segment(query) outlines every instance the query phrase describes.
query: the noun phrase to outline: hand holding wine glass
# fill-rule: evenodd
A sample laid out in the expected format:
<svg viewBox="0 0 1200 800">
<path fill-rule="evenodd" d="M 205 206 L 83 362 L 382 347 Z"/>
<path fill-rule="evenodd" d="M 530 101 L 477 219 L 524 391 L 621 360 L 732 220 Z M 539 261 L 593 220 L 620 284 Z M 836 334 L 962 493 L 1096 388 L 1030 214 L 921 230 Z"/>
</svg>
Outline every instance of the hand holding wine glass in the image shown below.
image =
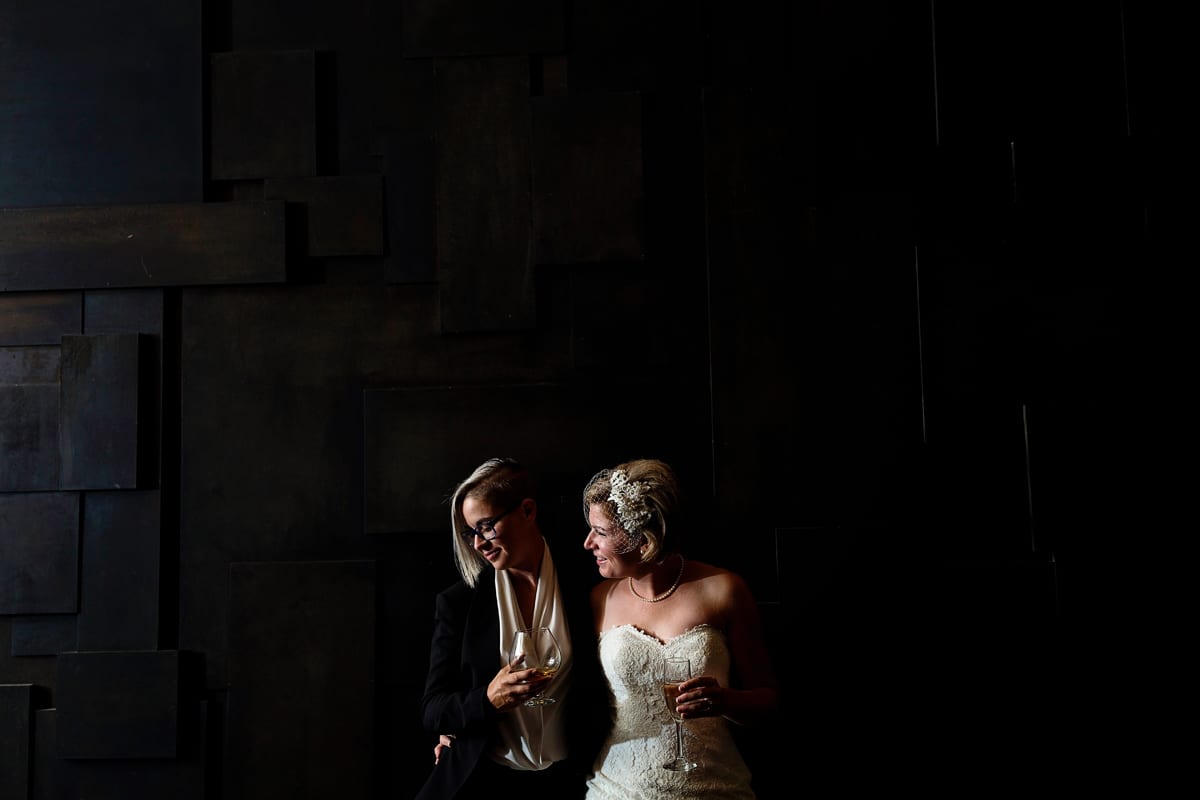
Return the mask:
<svg viewBox="0 0 1200 800">
<path fill-rule="evenodd" d="M 697 764 L 688 760 L 684 753 L 683 740 L 683 720 L 677 708 L 676 700 L 680 692 L 680 685 L 691 677 L 690 661 L 686 658 L 667 657 L 662 664 L 661 682 L 667 709 L 675 724 L 676 732 L 676 745 L 674 757 L 663 764 L 663 768 L 674 771 L 689 771 L 696 768 Z"/>
<path fill-rule="evenodd" d="M 514 662 L 523 657 L 523 666 L 534 669 L 541 678 L 549 678 L 556 674 L 562 664 L 562 654 L 558 641 L 549 627 L 539 627 L 515 631 L 509 655 L 509 661 Z M 544 689 L 525 702 L 525 706 L 536 706 L 552 704 L 556 702 L 555 698 L 543 696 Z"/>
</svg>

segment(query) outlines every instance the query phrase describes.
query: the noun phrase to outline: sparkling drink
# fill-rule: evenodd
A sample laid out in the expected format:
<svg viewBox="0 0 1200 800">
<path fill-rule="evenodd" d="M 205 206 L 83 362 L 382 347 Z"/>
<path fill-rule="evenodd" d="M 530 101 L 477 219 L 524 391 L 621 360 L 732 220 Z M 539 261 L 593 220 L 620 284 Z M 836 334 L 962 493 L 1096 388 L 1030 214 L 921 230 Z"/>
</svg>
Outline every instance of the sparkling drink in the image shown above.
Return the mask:
<svg viewBox="0 0 1200 800">
<path fill-rule="evenodd" d="M 681 719 L 677 709 L 677 698 L 680 693 L 680 682 L 672 682 L 670 683 L 663 683 L 662 687 L 668 711 L 673 719 L 677 720 Z"/>
<path fill-rule="evenodd" d="M 682 730 L 684 722 L 678 711 L 678 697 L 681 692 L 680 685 L 692 678 L 690 660 L 686 658 L 666 657 L 663 662 L 660 674 L 667 709 L 674 723 L 675 731 L 675 755 L 661 766 L 666 770 L 687 772 L 698 767 L 697 763 L 690 760 L 685 756 Z"/>
</svg>

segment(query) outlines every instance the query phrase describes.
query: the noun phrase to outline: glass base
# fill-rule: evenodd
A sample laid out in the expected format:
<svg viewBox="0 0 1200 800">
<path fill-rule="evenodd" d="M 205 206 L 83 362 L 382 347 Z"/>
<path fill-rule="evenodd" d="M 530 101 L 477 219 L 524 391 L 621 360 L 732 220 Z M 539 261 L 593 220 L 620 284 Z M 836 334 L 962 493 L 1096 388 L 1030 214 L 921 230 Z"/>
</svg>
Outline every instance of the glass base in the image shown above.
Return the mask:
<svg viewBox="0 0 1200 800">
<path fill-rule="evenodd" d="M 524 706 L 533 707 L 553 704 L 557 701 L 553 698 L 537 698 L 535 697 L 525 702 Z"/>
<path fill-rule="evenodd" d="M 689 761 L 683 758 L 675 758 L 663 764 L 663 768 L 672 771 L 689 771 L 696 768 L 697 764 Z"/>
</svg>

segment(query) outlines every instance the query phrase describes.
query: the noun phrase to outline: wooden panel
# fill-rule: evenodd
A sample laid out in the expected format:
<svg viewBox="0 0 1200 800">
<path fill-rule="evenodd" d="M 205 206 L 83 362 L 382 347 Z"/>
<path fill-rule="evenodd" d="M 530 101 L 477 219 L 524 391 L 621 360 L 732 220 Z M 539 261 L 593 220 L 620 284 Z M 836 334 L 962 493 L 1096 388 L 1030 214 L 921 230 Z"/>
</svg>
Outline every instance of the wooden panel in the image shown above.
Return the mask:
<svg viewBox="0 0 1200 800">
<path fill-rule="evenodd" d="M 229 634 L 230 676 L 226 759 L 230 798 L 368 797 L 373 773 L 376 587 L 374 561 L 344 561 L 340 562 L 244 563 L 231 565 Z"/>
<path fill-rule="evenodd" d="M 267 179 L 264 183 L 264 194 L 267 199 L 277 199 L 303 206 L 307 233 L 308 255 L 314 257 L 349 255 L 378 255 L 383 253 L 383 198 L 382 179 L 378 176 L 327 176 L 329 177 Z"/>
<path fill-rule="evenodd" d="M 0 346 L 21 345 L 57 345 L 62 334 L 80 334 L 82 321 L 82 295 L 77 292 L 58 293 L 33 293 L 0 295 Z"/>
<path fill-rule="evenodd" d="M 160 496 L 158 491 L 124 491 L 120 492 L 88 492 L 83 499 L 83 521 L 80 612 L 78 619 L 78 650 L 153 650 L 159 645 L 160 563 L 161 546 Z"/>
<path fill-rule="evenodd" d="M 720 506 L 734 520 L 762 516 L 764 526 L 777 527 L 781 521 L 829 519 L 841 485 L 830 463 L 844 442 L 838 420 L 842 381 L 834 377 L 840 324 L 835 306 L 841 300 L 813 246 L 814 230 L 804 211 L 804 184 L 797 169 L 803 152 L 788 109 L 775 95 L 746 89 L 716 88 L 703 93 L 703 191 L 709 290 L 708 297 L 714 403 L 715 452 Z M 895 292 L 886 295 L 890 313 L 906 313 Z M 904 344 L 898 337 L 890 337 L 889 344 Z M 798 485 L 807 487 L 801 494 L 791 489 Z M 913 342 L 910 359 L 917 361 Z"/>
<path fill-rule="evenodd" d="M 437 229 L 435 207 L 435 185 L 436 148 L 432 135 L 391 134 L 384 141 L 385 178 L 388 251 L 386 279 L 390 283 L 433 282 L 436 278 L 435 238 Z"/>
<path fill-rule="evenodd" d="M 57 753 L 57 711 L 53 707 L 35 711 L 35 750 L 33 762 L 34 784 L 33 800 L 79 800 L 78 771 L 84 762 L 72 761 L 60 758 Z"/>
<path fill-rule="evenodd" d="M 437 183 L 437 249 L 442 331 L 516 330 L 533 327 L 535 320 L 530 237 L 530 174 L 529 69 L 526 59 L 458 59 L 442 63 L 438 68 Z"/>
<path fill-rule="evenodd" d="M 32 723 L 32 684 L 0 684 L 0 797 L 15 800 L 24 800 L 30 796 L 31 777 L 30 760 L 33 730 Z"/>
<path fill-rule="evenodd" d="M 662 400 L 662 414 L 621 409 L 565 387 L 543 385 L 369 390 L 364 393 L 364 441 L 365 528 L 368 533 L 384 533 L 445 530 L 446 507 L 430 499 L 442 497 L 483 459 L 492 455 L 512 455 L 531 465 L 555 464 L 555 472 L 571 476 L 561 483 L 555 475 L 542 475 L 543 481 L 569 494 L 572 508 L 577 504 L 577 495 L 598 464 L 617 463 L 636 453 L 654 453 L 674 463 L 703 463 L 702 455 L 690 447 L 704 431 L 704 415 L 680 396 L 680 388 L 645 384 L 645 390 Z M 447 441 L 471 442 L 470 448 L 446 448 Z"/>
<path fill-rule="evenodd" d="M 57 440 L 59 420 L 59 388 L 54 384 L 0 384 L 0 491 L 25 491 L 36 490 L 49 491 L 59 488 L 59 458 Z"/>
<path fill-rule="evenodd" d="M 78 589 L 79 496 L 74 493 L 32 493 L 28 494 L 0 494 L 0 614 L 74 614 L 78 609 Z"/>
<path fill-rule="evenodd" d="M 84 293 L 84 334 L 89 335 L 112 333 L 141 333 L 161 335 L 163 331 L 164 317 L 164 291 L 160 289 L 128 289 L 124 290 L 91 290 Z"/>
<path fill-rule="evenodd" d="M 12 656 L 45 656 L 56 655 L 60 652 L 76 649 L 76 615 L 40 615 L 24 617 L 14 617 L 12 623 L 11 650 Z"/>
<path fill-rule="evenodd" d="M 414 383 L 542 381 L 569 368 L 566 321 L 531 334 L 458 337 L 440 335 L 436 321 L 436 287 L 430 284 L 398 286 L 325 286 L 251 287 L 184 290 L 182 300 L 181 386 L 180 634 L 182 647 L 205 651 L 214 685 L 225 685 L 225 594 L 212 592 L 212 586 L 225 584 L 228 561 L 261 558 L 265 541 L 273 554 L 289 557 L 316 552 L 350 552 L 363 547 L 362 385 L 399 385 Z M 262 402 L 282 374 L 295 388 L 286 404 Z M 453 445 L 474 453 L 474 445 L 465 438 Z"/>
<path fill-rule="evenodd" d="M 0 48 L 0 207 L 162 202 L 197 202 L 203 198 L 202 12 L 200 0 L 131 0 L 113 5 L 89 4 L 65 6 L 33 0 L 12 0 L 4 4 L 3 44 Z"/>
<path fill-rule="evenodd" d="M 72 761 L 58 760 L 57 768 L 74 768 L 79 788 L 77 797 L 95 800 L 203 800 L 214 796 L 206 770 L 206 754 L 205 745 L 209 722 L 208 702 L 189 700 L 181 710 L 180 751 L 176 759 L 132 759 Z"/>
<path fill-rule="evenodd" d="M 101 759 L 126 758 L 174 758 L 178 753 L 181 705 L 188 669 L 182 654 L 176 651 L 155 652 L 64 652 L 57 657 L 56 693 L 57 719 L 57 753 L 60 758 Z"/>
<path fill-rule="evenodd" d="M 579 97 L 534 98 L 532 107 L 533 155 L 533 220 L 537 263 L 556 263 L 640 260 L 643 254 L 641 235 L 643 199 L 642 192 L 641 99 L 637 93 L 608 95 L 596 94 Z"/>
<path fill-rule="evenodd" d="M 51 383 L 55 384 L 59 383 L 60 349 L 56 346 L 17 347 L 0 347 L 0 384 L 41 383 Z"/>
<path fill-rule="evenodd" d="M 313 47 L 324 49 L 332 47 L 328 34 L 337 27 L 339 16 L 348 16 L 357 19 L 358 4 L 362 0 L 351 0 L 343 3 L 336 0 L 303 0 L 293 3 L 282 0 L 230 0 L 232 48 L 237 51 L 258 51 Z"/>
<path fill-rule="evenodd" d="M 317 170 L 316 94 L 317 90 L 316 54 L 312 51 L 251 51 L 213 54 L 212 59 L 212 106 L 211 171 L 214 180 L 314 176 Z"/>
<path fill-rule="evenodd" d="M 220 764 L 215 758 L 209 763 L 207 742 L 211 738 L 212 712 L 207 701 L 186 702 L 181 714 L 181 752 L 176 759 L 149 759 L 77 760 L 60 757 L 57 752 L 58 711 L 52 708 L 34 711 L 35 745 L 33 764 L 33 800 L 166 800 L 202 800 L 214 797 L 220 776 L 210 774 L 209 764 Z"/>
<path fill-rule="evenodd" d="M 412 0 L 403 4 L 403 52 L 406 57 L 516 54 L 561 51 L 565 48 L 565 3 L 561 0 L 542 0 L 513 4 L 498 3 L 491 0 Z"/>
<path fill-rule="evenodd" d="M 270 283 L 286 281 L 283 203 L 276 201 L 197 204 L 28 209 L 0 209 L 0 291 L 151 286 L 227 283 Z"/>
<path fill-rule="evenodd" d="M 152 486 L 156 477 L 157 424 L 152 381 L 155 377 L 152 337 L 136 334 L 107 334 L 98 336 L 63 337 L 63 352 L 59 440 L 62 488 L 78 489 L 146 488 Z"/>
</svg>

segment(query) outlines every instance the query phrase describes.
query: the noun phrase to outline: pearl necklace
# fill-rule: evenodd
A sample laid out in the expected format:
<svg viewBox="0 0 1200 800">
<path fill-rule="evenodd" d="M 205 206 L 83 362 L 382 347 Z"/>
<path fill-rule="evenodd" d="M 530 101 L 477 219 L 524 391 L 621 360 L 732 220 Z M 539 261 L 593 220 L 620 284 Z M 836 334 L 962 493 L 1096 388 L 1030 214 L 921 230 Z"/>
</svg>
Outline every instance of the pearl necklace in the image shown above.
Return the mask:
<svg viewBox="0 0 1200 800">
<path fill-rule="evenodd" d="M 658 603 L 668 598 L 675 592 L 679 585 L 683 574 L 686 562 L 680 553 L 680 568 L 673 584 L 665 592 L 650 598 L 644 597 L 637 592 L 635 588 L 632 575 L 628 579 L 628 585 L 631 592 L 636 598 L 646 603 Z"/>
</svg>

